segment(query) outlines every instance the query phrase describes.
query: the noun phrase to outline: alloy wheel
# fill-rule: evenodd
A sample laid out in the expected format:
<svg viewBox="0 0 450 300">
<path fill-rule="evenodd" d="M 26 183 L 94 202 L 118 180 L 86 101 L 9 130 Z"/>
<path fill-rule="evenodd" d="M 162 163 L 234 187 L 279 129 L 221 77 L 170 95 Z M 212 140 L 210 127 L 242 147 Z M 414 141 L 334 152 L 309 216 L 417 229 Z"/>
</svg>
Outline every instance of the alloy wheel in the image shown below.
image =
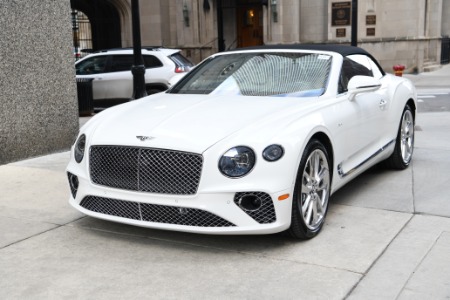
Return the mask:
<svg viewBox="0 0 450 300">
<path fill-rule="evenodd" d="M 414 122 L 412 114 L 410 110 L 406 110 L 403 115 L 401 126 L 401 138 L 400 142 L 401 151 L 401 155 L 404 163 L 408 163 L 411 159 L 413 151 L 414 141 Z"/>
<path fill-rule="evenodd" d="M 298 198 L 300 202 L 298 206 L 301 215 L 305 224 L 310 230 L 314 230 L 320 226 L 326 214 L 328 203 L 330 183 L 330 173 L 327 159 L 325 153 L 318 148 L 309 154 L 302 176 L 301 194 Z"/>
</svg>

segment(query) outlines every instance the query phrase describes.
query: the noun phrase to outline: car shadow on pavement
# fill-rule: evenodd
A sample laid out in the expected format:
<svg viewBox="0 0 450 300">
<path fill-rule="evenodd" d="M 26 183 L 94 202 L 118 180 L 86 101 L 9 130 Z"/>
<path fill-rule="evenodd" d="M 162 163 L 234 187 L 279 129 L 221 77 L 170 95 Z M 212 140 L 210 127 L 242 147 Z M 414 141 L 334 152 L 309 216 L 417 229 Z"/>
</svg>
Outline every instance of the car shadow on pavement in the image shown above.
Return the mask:
<svg viewBox="0 0 450 300">
<path fill-rule="evenodd" d="M 368 208 L 372 208 L 376 209 L 410 213 L 414 212 L 413 183 L 413 176 L 412 165 L 408 168 L 404 170 L 394 170 L 386 168 L 382 163 L 374 166 L 354 179 L 337 191 L 331 197 L 331 205 L 345 205 Z"/>
</svg>

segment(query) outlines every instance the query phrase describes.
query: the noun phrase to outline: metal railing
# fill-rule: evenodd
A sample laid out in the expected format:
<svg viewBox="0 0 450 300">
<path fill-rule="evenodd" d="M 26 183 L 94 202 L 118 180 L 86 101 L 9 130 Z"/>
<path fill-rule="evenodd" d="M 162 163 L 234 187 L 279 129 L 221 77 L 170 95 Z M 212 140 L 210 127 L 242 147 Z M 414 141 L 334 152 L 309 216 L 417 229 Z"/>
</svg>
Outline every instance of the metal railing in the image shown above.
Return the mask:
<svg viewBox="0 0 450 300">
<path fill-rule="evenodd" d="M 450 37 L 448 36 L 443 36 L 441 42 L 441 64 L 448 64 L 450 61 Z"/>
</svg>

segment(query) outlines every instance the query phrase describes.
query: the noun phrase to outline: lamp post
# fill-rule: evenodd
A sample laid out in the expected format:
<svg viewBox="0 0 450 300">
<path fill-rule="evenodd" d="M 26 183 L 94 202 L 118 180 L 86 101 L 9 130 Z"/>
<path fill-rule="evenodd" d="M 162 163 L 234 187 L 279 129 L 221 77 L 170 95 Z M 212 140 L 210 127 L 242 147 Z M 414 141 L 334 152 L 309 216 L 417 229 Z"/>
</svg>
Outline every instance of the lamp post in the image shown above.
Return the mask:
<svg viewBox="0 0 450 300">
<path fill-rule="evenodd" d="M 223 24 L 223 15 L 222 0 L 217 0 L 217 16 L 218 36 L 218 51 L 220 52 L 225 51 L 224 31 Z"/>
<path fill-rule="evenodd" d="M 358 21 L 358 1 L 356 0 L 352 0 L 352 4 L 351 9 L 352 9 L 351 18 L 351 46 L 357 46 L 357 41 Z"/>
<path fill-rule="evenodd" d="M 144 61 L 142 55 L 141 37 L 140 30 L 139 4 L 139 0 L 131 0 L 132 8 L 132 21 L 133 43 L 133 49 L 134 63 L 132 67 L 133 81 L 133 91 L 132 100 L 141 98 L 147 96 L 145 85 L 145 79 L 144 75 L 146 70 L 145 71 Z"/>
</svg>

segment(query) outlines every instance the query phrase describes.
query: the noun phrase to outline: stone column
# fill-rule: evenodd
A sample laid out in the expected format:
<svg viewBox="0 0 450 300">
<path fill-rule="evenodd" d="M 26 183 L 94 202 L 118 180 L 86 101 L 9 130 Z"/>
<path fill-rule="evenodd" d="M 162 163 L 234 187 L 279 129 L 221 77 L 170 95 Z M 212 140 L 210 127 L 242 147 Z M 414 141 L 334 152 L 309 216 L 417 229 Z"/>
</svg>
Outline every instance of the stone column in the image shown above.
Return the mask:
<svg viewBox="0 0 450 300">
<path fill-rule="evenodd" d="M 39 1 L 31 0 L 20 1 L 0 1 L 0 8 L 0 123 L 0 164 L 61 151 L 68 150 L 78 131 L 78 104 L 76 94 L 76 88 L 70 14 L 70 0 L 43 0 Z"/>
</svg>

